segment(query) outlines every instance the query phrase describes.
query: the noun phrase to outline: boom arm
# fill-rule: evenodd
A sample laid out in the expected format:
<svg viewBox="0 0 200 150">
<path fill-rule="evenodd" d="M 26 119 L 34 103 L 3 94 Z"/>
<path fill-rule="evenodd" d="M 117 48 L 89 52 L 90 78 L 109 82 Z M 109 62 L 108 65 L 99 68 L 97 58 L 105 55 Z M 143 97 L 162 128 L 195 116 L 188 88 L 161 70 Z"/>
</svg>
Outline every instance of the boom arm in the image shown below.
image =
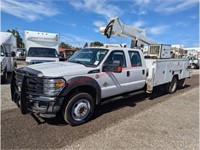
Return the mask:
<svg viewBox="0 0 200 150">
<path fill-rule="evenodd" d="M 106 27 L 100 27 L 100 33 L 106 35 L 107 38 L 109 38 L 113 35 L 118 36 L 129 38 L 133 41 L 135 41 L 135 45 L 137 48 L 137 41 L 140 41 L 144 43 L 149 45 L 152 44 L 157 44 L 157 43 L 151 40 L 146 37 L 146 31 L 145 29 L 137 28 L 133 26 L 124 25 L 119 19 L 118 17 L 114 18 L 111 18 L 110 21 Z"/>
</svg>

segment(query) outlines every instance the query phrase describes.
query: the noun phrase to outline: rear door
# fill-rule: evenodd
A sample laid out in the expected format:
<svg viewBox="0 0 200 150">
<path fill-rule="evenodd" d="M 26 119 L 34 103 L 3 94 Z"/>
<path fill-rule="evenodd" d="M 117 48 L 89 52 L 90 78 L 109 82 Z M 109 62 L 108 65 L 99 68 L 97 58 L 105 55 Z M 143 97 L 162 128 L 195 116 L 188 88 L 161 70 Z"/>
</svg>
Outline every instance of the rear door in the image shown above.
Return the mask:
<svg viewBox="0 0 200 150">
<path fill-rule="evenodd" d="M 140 53 L 138 51 L 130 50 L 128 52 L 128 56 L 129 58 L 128 59 L 130 64 L 128 68 L 129 74 L 130 75 L 129 80 L 129 91 L 137 90 L 143 88 L 145 86 L 146 72 L 145 62 L 143 61 L 142 60 Z"/>
</svg>

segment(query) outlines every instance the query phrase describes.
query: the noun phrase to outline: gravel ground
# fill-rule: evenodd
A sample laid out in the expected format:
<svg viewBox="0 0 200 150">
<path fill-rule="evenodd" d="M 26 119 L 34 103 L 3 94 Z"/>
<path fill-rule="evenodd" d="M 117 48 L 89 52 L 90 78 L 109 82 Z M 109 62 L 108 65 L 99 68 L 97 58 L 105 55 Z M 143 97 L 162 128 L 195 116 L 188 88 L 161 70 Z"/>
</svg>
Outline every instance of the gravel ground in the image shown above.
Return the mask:
<svg viewBox="0 0 200 150">
<path fill-rule="evenodd" d="M 195 150 L 199 149 L 198 136 L 199 138 L 198 129 L 198 119 L 199 109 L 198 100 L 195 94 L 199 92 L 199 88 L 197 87 L 185 93 L 180 94 L 175 96 L 169 100 L 148 109 L 136 115 L 124 120 L 117 124 L 85 138 L 77 141 L 71 145 L 64 148 L 71 149 L 129 149 L 141 149 L 148 150 L 163 149 L 168 150 L 177 149 L 184 150 L 182 149 Z"/>
<path fill-rule="evenodd" d="M 142 149 L 146 150 L 153 149 L 182 149 L 194 150 L 198 149 L 199 109 L 199 70 L 194 70 L 192 78 L 188 79 L 186 83 L 187 85 L 185 89 L 182 89 L 173 94 L 163 94 L 156 90 L 150 97 L 144 94 L 128 98 L 121 99 L 116 101 L 103 104 L 98 109 L 93 120 L 83 125 L 75 127 L 72 127 L 63 122 L 61 118 L 42 120 L 38 122 L 29 115 L 22 115 L 16 105 L 11 101 L 9 83 L 1 85 L 1 148 L 5 149 L 82 149 Z M 23 62 L 20 62 L 20 66 L 24 66 Z"/>
</svg>

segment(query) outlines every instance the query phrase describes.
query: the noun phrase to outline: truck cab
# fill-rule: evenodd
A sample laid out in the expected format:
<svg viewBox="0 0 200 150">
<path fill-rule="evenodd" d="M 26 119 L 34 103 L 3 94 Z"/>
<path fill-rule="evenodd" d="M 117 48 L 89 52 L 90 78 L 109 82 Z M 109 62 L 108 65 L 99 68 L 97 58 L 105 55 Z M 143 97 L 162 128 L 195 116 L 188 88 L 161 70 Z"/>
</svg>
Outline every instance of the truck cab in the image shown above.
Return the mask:
<svg viewBox="0 0 200 150">
<path fill-rule="evenodd" d="M 56 49 L 54 48 L 38 47 L 30 47 L 27 53 L 26 58 L 26 65 L 37 64 L 37 63 L 50 62 L 54 62 L 59 61 L 59 55 Z"/>
</svg>

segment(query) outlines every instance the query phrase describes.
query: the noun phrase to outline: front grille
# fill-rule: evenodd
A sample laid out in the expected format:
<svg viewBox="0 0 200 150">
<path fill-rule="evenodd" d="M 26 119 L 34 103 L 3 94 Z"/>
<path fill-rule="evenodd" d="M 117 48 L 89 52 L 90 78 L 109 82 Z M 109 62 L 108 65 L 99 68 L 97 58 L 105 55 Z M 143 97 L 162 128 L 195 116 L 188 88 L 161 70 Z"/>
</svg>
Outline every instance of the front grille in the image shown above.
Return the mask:
<svg viewBox="0 0 200 150">
<path fill-rule="evenodd" d="M 59 78 L 39 77 L 37 76 L 36 71 L 31 70 L 26 68 L 22 69 L 15 69 L 13 72 L 11 84 L 11 92 L 12 100 L 20 107 L 22 114 L 25 114 L 31 112 L 37 112 L 44 113 L 54 106 L 54 104 L 56 101 L 58 96 L 57 94 L 53 94 L 49 95 L 49 94 L 47 91 L 51 91 L 51 90 L 55 91 L 54 87 L 48 87 L 46 81 L 48 80 L 46 79 L 51 80 L 57 79 Z M 48 93 L 48 94 L 46 94 L 44 93 Z"/>
<path fill-rule="evenodd" d="M 20 70 L 17 72 L 15 72 L 15 77 L 14 75 L 16 85 L 17 85 L 19 92 L 21 92 L 22 83 L 24 75 L 24 72 Z"/>
<path fill-rule="evenodd" d="M 34 77 L 28 76 L 26 82 L 26 93 L 30 95 L 43 95 L 43 79 L 36 77 Z"/>
</svg>

